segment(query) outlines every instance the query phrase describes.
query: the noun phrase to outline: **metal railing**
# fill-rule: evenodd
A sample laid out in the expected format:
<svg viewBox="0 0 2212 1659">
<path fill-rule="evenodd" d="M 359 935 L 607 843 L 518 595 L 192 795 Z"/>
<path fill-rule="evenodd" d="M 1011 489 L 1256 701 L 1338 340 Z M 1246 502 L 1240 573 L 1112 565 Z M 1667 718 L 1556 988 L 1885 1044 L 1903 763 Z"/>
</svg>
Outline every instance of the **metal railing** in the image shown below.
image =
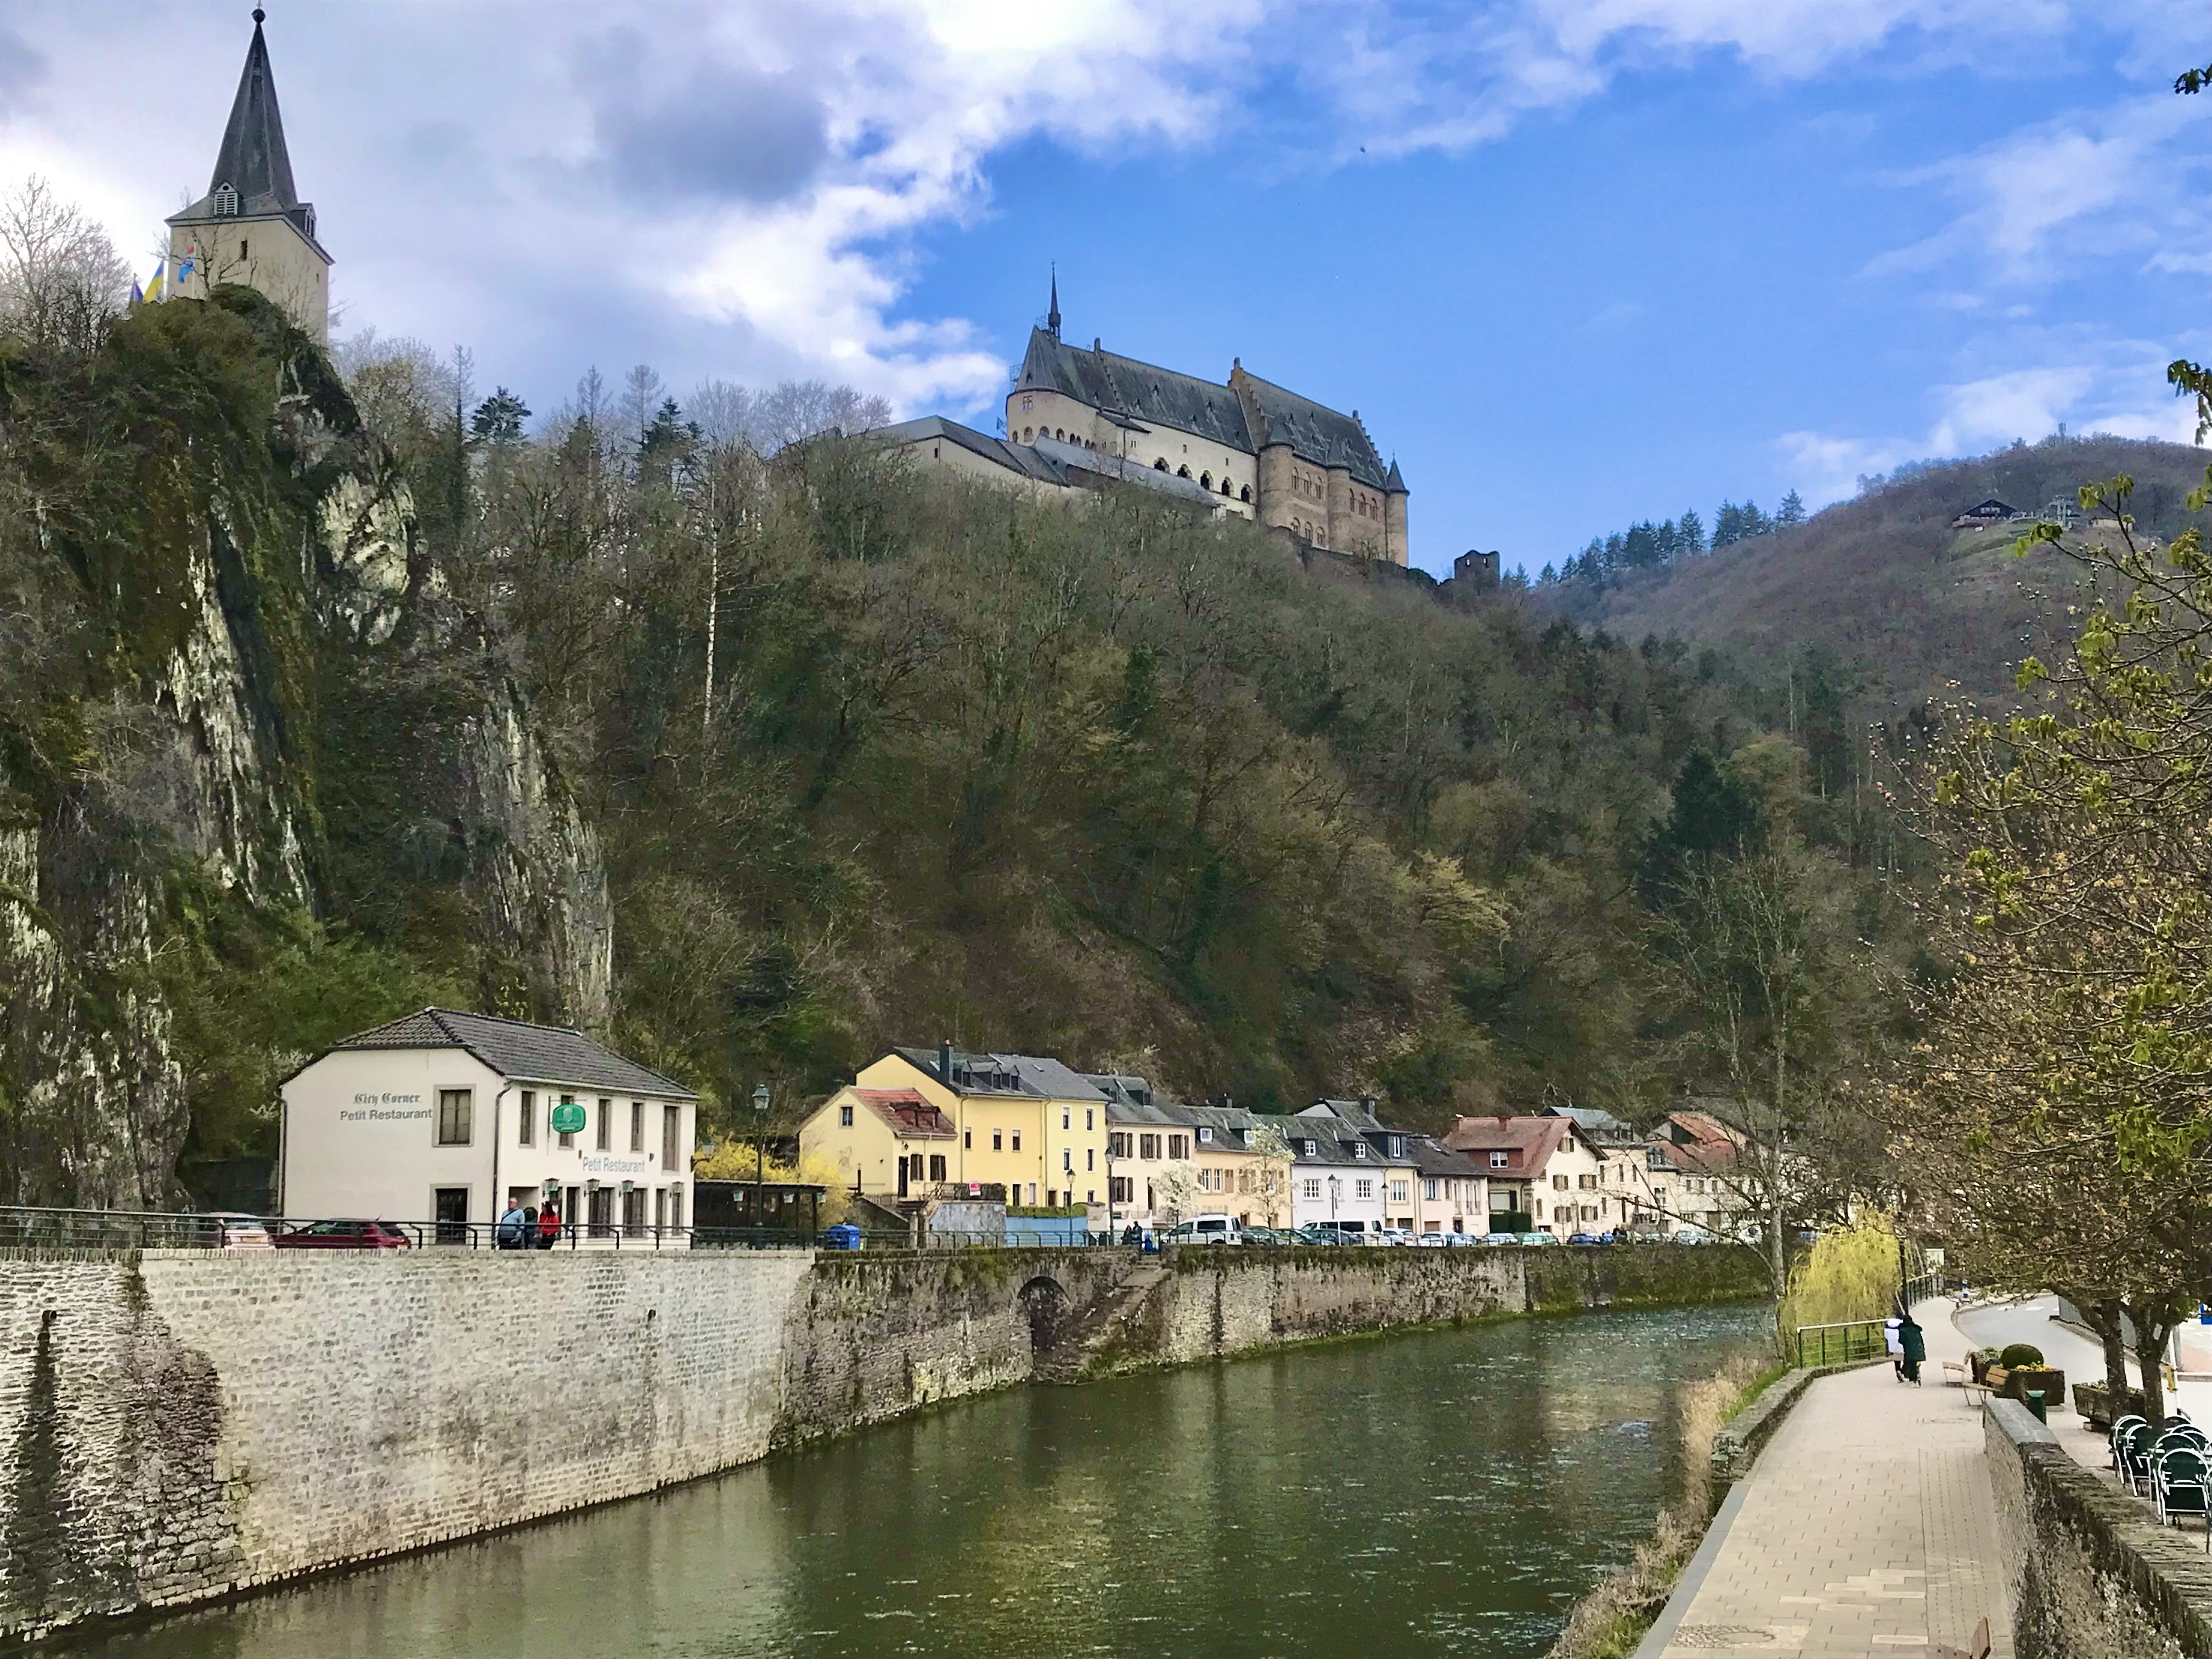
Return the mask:
<svg viewBox="0 0 2212 1659">
<path fill-rule="evenodd" d="M 1887 1352 L 1883 1319 L 1796 1327 L 1797 1364 L 1802 1367 L 1839 1364 L 1882 1357 Z"/>
</svg>

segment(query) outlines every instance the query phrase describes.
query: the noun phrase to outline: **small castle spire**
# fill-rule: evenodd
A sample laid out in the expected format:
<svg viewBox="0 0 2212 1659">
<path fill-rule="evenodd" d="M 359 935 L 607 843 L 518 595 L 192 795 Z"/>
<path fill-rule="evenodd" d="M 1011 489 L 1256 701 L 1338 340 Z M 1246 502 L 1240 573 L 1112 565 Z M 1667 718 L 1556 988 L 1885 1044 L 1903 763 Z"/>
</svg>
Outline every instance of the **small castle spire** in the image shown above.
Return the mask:
<svg viewBox="0 0 2212 1659">
<path fill-rule="evenodd" d="M 1048 332 L 1054 341 L 1060 340 L 1061 333 L 1061 318 L 1057 297 L 1056 265 L 1056 261 L 1052 263 L 1050 297 L 1047 323 Z"/>
</svg>

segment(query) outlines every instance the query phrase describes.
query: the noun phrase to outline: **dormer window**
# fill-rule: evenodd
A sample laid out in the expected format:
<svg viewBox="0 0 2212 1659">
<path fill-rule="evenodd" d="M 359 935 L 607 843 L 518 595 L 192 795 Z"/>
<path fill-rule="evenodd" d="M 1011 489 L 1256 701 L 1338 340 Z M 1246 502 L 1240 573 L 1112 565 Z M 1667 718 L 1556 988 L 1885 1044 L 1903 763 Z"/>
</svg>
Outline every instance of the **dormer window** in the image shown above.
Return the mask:
<svg viewBox="0 0 2212 1659">
<path fill-rule="evenodd" d="M 1490 1155 L 1490 1167 L 1494 1170 L 1504 1170 L 1509 1166 L 1510 1154 L 1504 1152 L 1492 1152 Z"/>
<path fill-rule="evenodd" d="M 1367 1155 L 1369 1149 L 1364 1142 L 1353 1143 L 1352 1151 L 1355 1158 L 1364 1158 Z"/>
<path fill-rule="evenodd" d="M 1196 1137 L 1200 1143 L 1210 1143 L 1212 1139 L 1212 1130 L 1210 1127 L 1200 1126 L 1196 1130 Z"/>
<path fill-rule="evenodd" d="M 1405 1156 L 1405 1144 L 1403 1136 L 1392 1136 L 1389 1139 L 1389 1156 L 1395 1159 Z"/>
<path fill-rule="evenodd" d="M 218 216 L 236 216 L 240 210 L 240 198 L 236 190 L 228 181 L 218 185 L 211 193 L 211 207 L 213 214 Z"/>
</svg>

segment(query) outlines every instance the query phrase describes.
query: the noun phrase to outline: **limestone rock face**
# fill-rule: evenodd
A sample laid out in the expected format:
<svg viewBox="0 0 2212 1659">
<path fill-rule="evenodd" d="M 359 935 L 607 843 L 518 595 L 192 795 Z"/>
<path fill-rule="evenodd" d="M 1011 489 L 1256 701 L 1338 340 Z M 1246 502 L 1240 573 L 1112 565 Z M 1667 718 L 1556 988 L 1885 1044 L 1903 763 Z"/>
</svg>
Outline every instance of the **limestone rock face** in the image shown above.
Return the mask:
<svg viewBox="0 0 2212 1659">
<path fill-rule="evenodd" d="M 335 837 L 374 842 L 349 795 L 365 739 L 396 769 L 380 795 L 441 891 L 459 895 L 484 962 L 479 999 L 526 994 L 532 1015 L 595 1026 L 609 1018 L 613 943 L 611 903 L 597 836 L 536 735 L 519 690 L 422 544 L 414 504 L 312 343 L 239 301 L 278 372 L 264 430 L 191 430 L 167 453 L 140 458 L 145 510 L 116 514 L 106 546 L 62 546 L 43 568 L 76 573 L 75 605 L 96 668 L 52 701 L 63 715 L 38 728 L 38 765 L 23 765 L 0 743 L 0 1203 L 170 1209 L 185 1198 L 174 1172 L 190 1127 L 190 1083 L 173 993 L 185 947 L 221 953 L 223 918 L 342 915 L 345 865 Z M 380 707 L 361 711 L 362 690 L 434 683 L 434 715 L 392 732 Z M 217 301 L 196 324 L 180 302 L 148 328 L 243 334 Z"/>
</svg>

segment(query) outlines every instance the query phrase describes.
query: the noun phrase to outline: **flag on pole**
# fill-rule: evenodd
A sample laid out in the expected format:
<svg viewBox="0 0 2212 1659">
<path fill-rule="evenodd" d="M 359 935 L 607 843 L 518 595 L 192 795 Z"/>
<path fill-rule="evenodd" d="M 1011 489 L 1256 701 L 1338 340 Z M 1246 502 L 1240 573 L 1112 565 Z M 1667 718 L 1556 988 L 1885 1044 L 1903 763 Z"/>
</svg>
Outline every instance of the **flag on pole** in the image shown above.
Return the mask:
<svg viewBox="0 0 2212 1659">
<path fill-rule="evenodd" d="M 157 261 L 156 267 L 143 290 L 137 296 L 144 303 L 160 302 L 165 296 L 165 276 L 167 260 Z"/>
</svg>

